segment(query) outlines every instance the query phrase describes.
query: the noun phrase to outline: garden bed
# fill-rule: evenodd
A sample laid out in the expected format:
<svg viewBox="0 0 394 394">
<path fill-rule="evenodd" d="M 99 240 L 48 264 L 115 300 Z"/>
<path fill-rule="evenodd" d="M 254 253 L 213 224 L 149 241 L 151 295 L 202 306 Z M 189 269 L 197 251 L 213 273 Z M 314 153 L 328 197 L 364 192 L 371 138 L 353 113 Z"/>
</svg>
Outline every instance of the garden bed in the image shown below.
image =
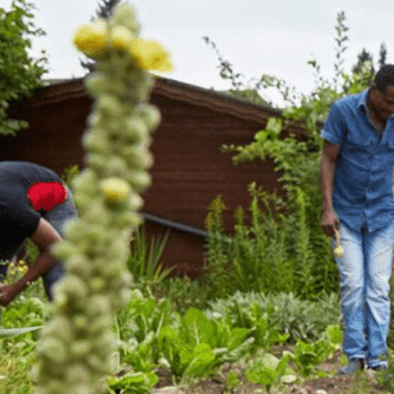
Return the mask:
<svg viewBox="0 0 394 394">
<path fill-rule="evenodd" d="M 151 394 L 259 394 L 266 393 L 265 388 L 260 385 L 248 382 L 243 373 L 238 367 L 229 364 L 224 366 L 221 370 L 222 374 L 193 384 L 176 386 L 171 385 L 172 380 L 171 375 L 168 371 L 162 370 L 155 371 L 159 377 L 159 382 L 153 390 Z M 356 376 L 346 377 L 334 375 L 325 377 L 308 379 L 301 383 L 292 384 L 275 389 L 274 387 L 269 393 L 274 394 L 350 394 L 354 393 L 371 394 L 387 393 L 387 389 L 377 383 L 375 374 L 370 371 L 359 372 Z M 324 372 L 334 374 L 337 369 L 341 366 L 341 352 L 337 352 L 335 356 L 319 365 L 317 369 Z M 230 371 L 236 371 L 240 379 L 239 384 L 231 389 L 229 389 L 226 383 L 226 377 Z"/>
</svg>

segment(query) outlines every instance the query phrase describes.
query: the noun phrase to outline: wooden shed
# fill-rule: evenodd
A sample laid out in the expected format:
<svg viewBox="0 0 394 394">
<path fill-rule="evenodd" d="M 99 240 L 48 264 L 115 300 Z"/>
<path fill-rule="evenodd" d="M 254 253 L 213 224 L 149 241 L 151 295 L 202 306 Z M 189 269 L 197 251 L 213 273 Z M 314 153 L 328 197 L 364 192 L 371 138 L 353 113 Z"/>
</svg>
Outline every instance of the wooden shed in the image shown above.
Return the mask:
<svg viewBox="0 0 394 394">
<path fill-rule="evenodd" d="M 271 191 L 281 189 L 271 161 L 256 161 L 234 166 L 232 162 L 232 155 L 221 152 L 222 144 L 244 145 L 251 142 L 256 131 L 264 128 L 269 117 L 280 116 L 280 111 L 267 107 L 253 104 L 245 100 L 235 98 L 225 94 L 164 78 L 156 78 L 150 101 L 159 108 L 162 114 L 162 123 L 154 133 L 151 149 L 156 159 L 151 171 L 153 184 L 144 194 L 145 204 L 143 210 L 148 235 L 162 235 L 170 228 L 170 235 L 163 257 L 165 265 L 177 266 L 175 272 L 193 277 L 200 274 L 203 263 L 206 232 L 204 227 L 209 205 L 216 196 L 221 195 L 227 207 L 224 217 L 225 225 L 230 231 L 234 223 L 232 215 L 238 206 L 249 207 L 251 201 L 246 186 L 254 181 Z M 29 124 L 28 128 L 19 132 L 17 137 L 0 135 L 0 160 L 26 160 L 46 166 L 61 174 L 68 166 L 77 164 L 82 170 L 84 153 L 81 143 L 81 137 L 86 127 L 86 120 L 93 102 L 86 92 L 81 78 L 54 83 L 37 91 L 34 97 L 12 106 L 9 112 L 10 118 L 26 120 Z"/>
</svg>

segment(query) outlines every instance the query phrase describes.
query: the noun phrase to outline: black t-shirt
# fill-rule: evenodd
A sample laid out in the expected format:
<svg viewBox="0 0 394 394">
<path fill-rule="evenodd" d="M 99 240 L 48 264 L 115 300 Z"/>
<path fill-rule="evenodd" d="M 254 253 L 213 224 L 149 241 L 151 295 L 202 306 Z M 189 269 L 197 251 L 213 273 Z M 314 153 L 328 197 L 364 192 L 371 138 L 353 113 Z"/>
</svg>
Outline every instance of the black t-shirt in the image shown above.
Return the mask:
<svg viewBox="0 0 394 394">
<path fill-rule="evenodd" d="M 41 182 L 61 182 L 60 178 L 56 173 L 49 169 L 33 163 L 21 161 L 1 161 L 0 167 L 0 260 L 11 260 L 24 240 L 32 235 L 37 228 L 42 215 L 33 208 L 32 204 L 27 196 L 27 192 L 33 184 Z"/>
</svg>

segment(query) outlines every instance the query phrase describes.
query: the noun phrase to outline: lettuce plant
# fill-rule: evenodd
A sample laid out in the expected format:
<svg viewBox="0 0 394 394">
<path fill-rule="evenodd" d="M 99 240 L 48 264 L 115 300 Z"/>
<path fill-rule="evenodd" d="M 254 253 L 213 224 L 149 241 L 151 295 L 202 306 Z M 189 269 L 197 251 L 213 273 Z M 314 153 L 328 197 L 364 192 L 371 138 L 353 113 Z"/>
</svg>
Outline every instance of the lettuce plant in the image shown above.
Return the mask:
<svg viewBox="0 0 394 394">
<path fill-rule="evenodd" d="M 127 303 L 130 297 L 131 276 L 126 268 L 132 231 L 142 222 L 137 212 L 144 203 L 139 194 L 149 186 L 151 179 L 147 171 L 153 161 L 149 148 L 151 140 L 150 134 L 160 122 L 160 112 L 148 103 L 152 80 L 147 70 L 169 71 L 172 67 L 168 55 L 158 42 L 139 38 L 139 27 L 133 8 L 125 1 L 114 8 L 113 14 L 109 20 L 100 19 L 77 28 L 74 38 L 74 43 L 78 49 L 96 60 L 96 71 L 86 78 L 86 88 L 94 99 L 94 109 L 88 120 L 89 128 L 81 140 L 87 152 L 85 159 L 86 168 L 75 178 L 73 184 L 75 201 L 81 217 L 68 223 L 63 241 L 54 247 L 53 252 L 59 259 L 66 262 L 66 275 L 56 286 L 51 320 L 43 330 L 38 348 L 39 360 L 35 368 L 36 394 L 99 394 L 105 391 L 104 380 L 111 371 L 111 362 L 116 344 L 111 328 L 114 314 Z"/>
</svg>

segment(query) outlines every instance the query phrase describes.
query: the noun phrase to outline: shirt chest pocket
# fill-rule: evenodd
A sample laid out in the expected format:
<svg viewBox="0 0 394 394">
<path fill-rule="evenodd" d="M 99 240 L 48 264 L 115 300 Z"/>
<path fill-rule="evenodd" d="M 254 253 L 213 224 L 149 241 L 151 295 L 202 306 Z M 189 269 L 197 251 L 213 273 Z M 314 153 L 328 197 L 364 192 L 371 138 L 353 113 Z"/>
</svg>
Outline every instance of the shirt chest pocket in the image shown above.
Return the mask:
<svg viewBox="0 0 394 394">
<path fill-rule="evenodd" d="M 353 136 L 348 136 L 347 140 L 343 148 L 343 154 L 346 156 L 351 157 L 358 160 L 368 160 L 373 156 L 376 151 L 376 146 L 372 138 L 364 139 Z"/>
</svg>

